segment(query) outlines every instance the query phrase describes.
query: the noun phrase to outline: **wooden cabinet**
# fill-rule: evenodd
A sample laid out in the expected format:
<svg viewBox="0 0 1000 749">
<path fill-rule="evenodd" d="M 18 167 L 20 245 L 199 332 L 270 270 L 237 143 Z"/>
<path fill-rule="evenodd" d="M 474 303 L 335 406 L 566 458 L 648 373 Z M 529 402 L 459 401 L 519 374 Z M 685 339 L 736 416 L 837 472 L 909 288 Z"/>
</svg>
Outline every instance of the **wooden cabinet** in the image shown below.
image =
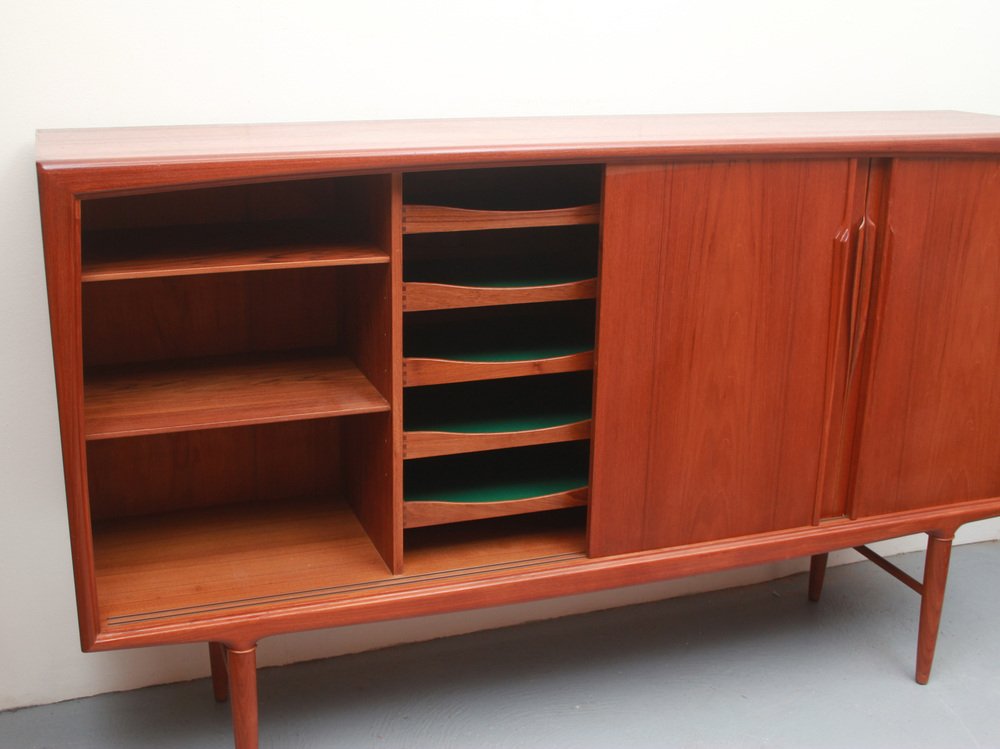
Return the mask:
<svg viewBox="0 0 1000 749">
<path fill-rule="evenodd" d="M 269 635 L 533 600 L 801 556 L 812 556 L 809 597 L 819 598 L 827 551 L 854 546 L 922 594 L 917 681 L 929 678 L 952 535 L 965 522 L 1000 515 L 1000 219 L 1000 120 L 956 113 L 905 114 L 599 118 L 42 132 L 38 139 L 39 181 L 56 380 L 81 639 L 84 650 L 207 641 L 218 699 L 231 694 L 238 747 L 256 746 L 255 643 Z M 930 534 L 925 580 L 914 581 L 863 545 L 918 531 Z"/>
</svg>

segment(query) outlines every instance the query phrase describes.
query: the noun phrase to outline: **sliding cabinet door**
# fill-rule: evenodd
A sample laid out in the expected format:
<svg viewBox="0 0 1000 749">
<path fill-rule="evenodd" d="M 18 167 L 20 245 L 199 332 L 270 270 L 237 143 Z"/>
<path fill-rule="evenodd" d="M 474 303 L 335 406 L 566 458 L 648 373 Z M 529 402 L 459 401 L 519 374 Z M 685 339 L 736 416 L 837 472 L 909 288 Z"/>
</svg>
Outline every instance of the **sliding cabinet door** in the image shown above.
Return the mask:
<svg viewBox="0 0 1000 749">
<path fill-rule="evenodd" d="M 996 158 L 899 159 L 891 163 L 887 201 L 880 234 L 877 295 L 873 311 L 874 324 L 855 467 L 853 510 L 856 517 L 921 508 L 958 501 L 1000 496 L 1000 161 Z"/>
<path fill-rule="evenodd" d="M 836 406 L 846 374 L 843 333 L 845 283 L 855 228 L 864 212 L 867 163 L 847 159 L 727 161 L 608 167 L 605 184 L 598 331 L 589 552 L 599 555 L 678 545 L 808 525 L 821 515 L 825 465 L 830 453 L 827 435 L 841 416 Z"/>
</svg>

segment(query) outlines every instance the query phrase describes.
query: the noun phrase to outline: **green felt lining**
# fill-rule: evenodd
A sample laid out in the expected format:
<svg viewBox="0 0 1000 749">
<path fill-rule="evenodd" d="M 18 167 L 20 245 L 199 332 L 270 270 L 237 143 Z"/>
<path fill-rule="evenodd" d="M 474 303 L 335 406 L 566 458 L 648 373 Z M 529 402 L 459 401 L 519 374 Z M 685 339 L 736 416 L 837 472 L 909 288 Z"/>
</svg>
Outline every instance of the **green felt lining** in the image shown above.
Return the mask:
<svg viewBox="0 0 1000 749">
<path fill-rule="evenodd" d="M 404 501 L 434 501 L 468 503 L 510 501 L 548 495 L 587 487 L 588 482 L 589 440 L 569 443 L 431 458 L 407 461 L 404 470 Z"/>
<path fill-rule="evenodd" d="M 409 431 L 436 431 L 468 434 L 535 430 L 575 423 L 591 418 L 592 371 L 575 373 L 445 385 L 408 389 L 404 396 L 404 430 Z"/>
<path fill-rule="evenodd" d="M 404 333 L 404 355 L 408 357 L 429 358 L 473 362 L 508 362 L 552 358 L 590 351 L 594 344 L 594 306 L 592 301 L 537 304 L 455 311 L 412 313 L 406 317 Z"/>
</svg>

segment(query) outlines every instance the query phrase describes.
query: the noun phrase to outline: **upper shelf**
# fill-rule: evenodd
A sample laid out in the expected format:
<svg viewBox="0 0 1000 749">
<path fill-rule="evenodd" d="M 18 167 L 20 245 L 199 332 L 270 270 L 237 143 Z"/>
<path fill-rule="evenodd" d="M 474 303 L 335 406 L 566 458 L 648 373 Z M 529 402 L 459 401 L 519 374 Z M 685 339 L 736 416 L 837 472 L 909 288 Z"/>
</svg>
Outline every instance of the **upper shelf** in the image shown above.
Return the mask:
<svg viewBox="0 0 1000 749">
<path fill-rule="evenodd" d="M 389 263 L 388 253 L 372 243 L 335 240 L 336 234 L 323 222 L 287 221 L 271 221 L 204 226 L 200 225 L 94 231 L 84 233 L 84 252 L 82 280 L 87 282 L 262 270 L 382 263 Z"/>
<path fill-rule="evenodd" d="M 80 203 L 82 281 L 89 282 L 264 270 L 381 263 L 389 262 L 390 179 L 383 175 L 247 182 L 239 184 L 83 198 Z"/>
<path fill-rule="evenodd" d="M 572 207 L 537 210 L 487 210 L 428 205 L 403 205 L 403 234 L 410 234 L 538 227 L 567 226 L 597 224 L 600 219 L 600 204 L 589 204 Z"/>
<path fill-rule="evenodd" d="M 220 357 L 167 364 L 103 367 L 88 372 L 85 378 L 85 436 L 91 440 L 348 415 L 389 410 L 389 404 L 348 358 L 329 355 L 274 353 L 265 355 Z"/>
</svg>

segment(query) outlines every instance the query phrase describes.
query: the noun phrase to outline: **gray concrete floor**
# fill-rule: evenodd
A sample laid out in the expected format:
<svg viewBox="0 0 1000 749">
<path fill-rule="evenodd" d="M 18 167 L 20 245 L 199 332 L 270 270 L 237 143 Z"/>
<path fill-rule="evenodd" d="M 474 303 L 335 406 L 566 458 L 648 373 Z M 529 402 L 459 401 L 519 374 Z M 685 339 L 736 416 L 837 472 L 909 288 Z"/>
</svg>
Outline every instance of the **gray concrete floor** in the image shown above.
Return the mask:
<svg viewBox="0 0 1000 749">
<path fill-rule="evenodd" d="M 867 562 L 830 569 L 822 603 L 806 603 L 804 575 L 759 585 L 260 671 L 261 745 L 269 749 L 400 747 L 441 749 L 478 747 L 543 748 L 684 747 L 901 747 L 1000 747 L 1000 542 L 956 547 L 932 682 L 923 688 L 912 681 L 919 600 L 912 592 Z M 228 707 L 213 703 L 206 680 L 0 713 L 0 747 L 7 749 L 63 748 L 223 749 L 231 746 Z M 910 554 L 893 560 L 919 578 L 923 555 Z"/>
</svg>

